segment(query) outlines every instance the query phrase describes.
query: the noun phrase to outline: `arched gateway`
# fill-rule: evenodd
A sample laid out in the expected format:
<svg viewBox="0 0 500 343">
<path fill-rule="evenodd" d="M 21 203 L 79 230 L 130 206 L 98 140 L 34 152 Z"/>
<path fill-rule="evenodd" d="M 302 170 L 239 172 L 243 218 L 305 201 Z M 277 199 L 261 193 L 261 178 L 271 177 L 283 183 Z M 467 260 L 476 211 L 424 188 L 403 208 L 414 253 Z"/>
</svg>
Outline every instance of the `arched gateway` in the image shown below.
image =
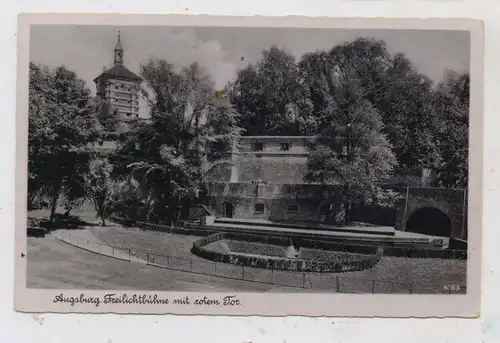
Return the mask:
<svg viewBox="0 0 500 343">
<path fill-rule="evenodd" d="M 416 210 L 410 214 L 406 223 L 406 231 L 444 237 L 451 237 L 451 233 L 452 223 L 449 217 L 439 209 L 431 207 L 424 207 Z"/>
</svg>

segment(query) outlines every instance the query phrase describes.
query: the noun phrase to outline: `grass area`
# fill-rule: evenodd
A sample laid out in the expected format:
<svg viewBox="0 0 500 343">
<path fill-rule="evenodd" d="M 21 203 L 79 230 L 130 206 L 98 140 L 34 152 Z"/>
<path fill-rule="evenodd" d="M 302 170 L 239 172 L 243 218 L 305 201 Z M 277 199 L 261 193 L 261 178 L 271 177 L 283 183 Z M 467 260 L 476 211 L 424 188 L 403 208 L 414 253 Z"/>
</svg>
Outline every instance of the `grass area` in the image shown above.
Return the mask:
<svg viewBox="0 0 500 343">
<path fill-rule="evenodd" d="M 118 247 L 130 248 L 136 256 L 144 258 L 146 253 L 157 255 L 155 263 L 164 265 L 168 262 L 173 269 L 184 270 L 190 269 L 202 274 L 188 273 L 146 266 L 139 266 L 86 252 L 67 246 L 61 247 L 61 243 L 52 242 L 50 237 L 42 239 L 36 238 L 28 238 L 28 287 L 68 288 L 68 284 L 75 288 L 141 289 L 209 290 L 282 291 L 305 291 L 299 288 L 289 288 L 284 286 L 305 287 L 318 291 L 324 291 L 394 293 L 424 293 L 443 293 L 443 285 L 466 285 L 466 269 L 467 261 L 431 259 L 415 259 L 391 257 L 383 257 L 381 262 L 374 268 L 362 271 L 337 274 L 321 274 L 263 270 L 254 268 L 243 268 L 239 266 L 210 262 L 193 255 L 190 251 L 193 243 L 199 237 L 146 231 L 135 228 L 124 228 L 115 226 L 103 227 L 96 225 L 98 221 L 93 213 L 78 213 L 78 217 L 90 225 L 85 225 L 102 243 Z M 47 218 L 48 211 L 29 212 L 29 218 Z M 263 282 L 262 284 L 212 276 L 215 274 L 219 276 L 230 277 Z M 173 257 L 168 261 L 160 256 L 168 255 Z M 272 285 L 267 283 L 271 282 L 283 285 Z"/>
<path fill-rule="evenodd" d="M 175 269 L 187 270 L 191 268 L 197 272 L 225 276 L 264 282 L 272 282 L 292 286 L 305 286 L 320 290 L 338 290 L 346 292 L 409 293 L 411 288 L 411 293 L 444 293 L 443 286 L 450 284 L 466 286 L 466 261 L 433 259 L 416 259 L 392 257 L 383 257 L 380 263 L 372 269 L 362 271 L 337 274 L 329 274 L 307 273 L 263 270 L 254 268 L 243 268 L 239 266 L 218 263 L 216 268 L 214 262 L 210 262 L 193 255 L 190 251 L 192 244 L 199 237 L 156 232 L 144 231 L 134 228 L 109 227 L 101 228 L 92 228 L 94 233 L 103 243 L 119 247 L 127 247 L 132 249 L 136 255 L 147 252 L 153 255 L 168 255 L 172 257 L 169 262 L 159 256 L 155 257 L 155 262 L 160 264 L 169 263 L 169 266 Z M 185 263 L 192 261 L 190 267 Z M 173 262 L 175 258 L 179 260 Z"/>
<path fill-rule="evenodd" d="M 43 289 L 65 289 L 122 290 L 162 291 L 231 292 L 235 291 L 250 292 L 285 292 L 310 291 L 274 285 L 249 283 L 245 281 L 224 279 L 219 277 L 182 272 L 122 261 L 91 253 L 55 240 L 52 236 L 48 235 L 44 238 L 28 238 L 27 247 L 27 287 Z"/>
</svg>

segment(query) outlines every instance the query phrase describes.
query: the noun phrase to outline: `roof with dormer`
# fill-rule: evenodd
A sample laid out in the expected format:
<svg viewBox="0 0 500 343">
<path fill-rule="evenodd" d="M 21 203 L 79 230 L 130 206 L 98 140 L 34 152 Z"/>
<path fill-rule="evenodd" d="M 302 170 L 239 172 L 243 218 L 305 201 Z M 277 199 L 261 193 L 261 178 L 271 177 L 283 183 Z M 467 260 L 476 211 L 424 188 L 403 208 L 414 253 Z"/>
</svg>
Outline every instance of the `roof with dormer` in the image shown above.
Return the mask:
<svg viewBox="0 0 500 343">
<path fill-rule="evenodd" d="M 94 82 L 103 77 L 106 77 L 114 79 L 119 79 L 129 81 L 135 81 L 139 82 L 142 81 L 142 78 L 132 72 L 122 65 L 116 65 L 111 68 L 106 70 L 95 79 Z"/>
</svg>

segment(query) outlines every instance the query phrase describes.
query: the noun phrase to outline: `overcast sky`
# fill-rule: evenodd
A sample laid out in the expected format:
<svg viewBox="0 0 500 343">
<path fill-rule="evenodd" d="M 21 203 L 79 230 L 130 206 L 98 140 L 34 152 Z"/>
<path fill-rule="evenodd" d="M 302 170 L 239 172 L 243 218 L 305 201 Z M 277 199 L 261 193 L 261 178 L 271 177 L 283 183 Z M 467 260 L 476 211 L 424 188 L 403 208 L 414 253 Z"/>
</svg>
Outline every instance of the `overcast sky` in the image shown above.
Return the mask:
<svg viewBox="0 0 500 343">
<path fill-rule="evenodd" d="M 238 28 L 208 27 L 198 28 L 162 27 L 120 27 L 125 67 L 138 74 L 140 64 L 151 58 L 159 58 L 166 59 L 177 67 L 182 67 L 196 61 L 206 68 L 220 89 L 235 76 L 236 71 L 250 62 L 256 62 L 259 58 L 262 50 L 274 45 L 286 48 L 299 59 L 304 53 L 327 49 L 360 36 L 385 40 L 391 53 L 402 52 L 412 61 L 417 69 L 435 81 L 442 79 L 444 69 L 450 69 L 460 72 L 469 70 L 470 48 L 469 32 L 460 31 L 386 30 L 301 29 L 261 28 Z M 104 66 L 111 67 L 113 63 L 113 50 L 116 43 L 118 27 L 44 25 L 32 27 L 30 49 L 31 61 L 53 67 L 63 65 L 76 72 L 85 82 L 95 95 L 95 86 L 92 80 L 100 74 Z"/>
</svg>

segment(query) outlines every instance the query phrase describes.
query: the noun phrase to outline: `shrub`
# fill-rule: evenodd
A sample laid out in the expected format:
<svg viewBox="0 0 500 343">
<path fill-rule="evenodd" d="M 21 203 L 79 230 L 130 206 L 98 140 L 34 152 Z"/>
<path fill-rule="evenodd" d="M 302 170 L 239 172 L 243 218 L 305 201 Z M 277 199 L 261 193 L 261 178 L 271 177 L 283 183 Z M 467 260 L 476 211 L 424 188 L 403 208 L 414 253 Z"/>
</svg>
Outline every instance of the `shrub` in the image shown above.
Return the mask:
<svg viewBox="0 0 500 343">
<path fill-rule="evenodd" d="M 383 252 L 383 248 L 371 246 L 363 248 L 364 253 L 369 251 L 370 255 L 350 255 L 340 262 L 337 260 L 332 261 L 324 260 L 288 259 L 271 258 L 262 256 L 251 256 L 233 252 L 227 253 L 210 250 L 206 246 L 212 243 L 224 239 L 251 242 L 259 238 L 259 243 L 263 243 L 269 244 L 273 242 L 284 244 L 285 242 L 289 243 L 289 240 L 277 237 L 262 237 L 237 233 L 217 233 L 217 234 L 206 236 L 194 242 L 192 252 L 198 256 L 213 261 L 261 268 L 291 271 L 318 272 L 335 272 L 358 271 L 374 267 L 381 259 Z M 342 251 L 342 248 L 346 248 L 346 244 L 340 244 L 330 243 L 329 246 L 335 251 Z M 350 247 L 355 250 L 355 245 Z"/>
</svg>

